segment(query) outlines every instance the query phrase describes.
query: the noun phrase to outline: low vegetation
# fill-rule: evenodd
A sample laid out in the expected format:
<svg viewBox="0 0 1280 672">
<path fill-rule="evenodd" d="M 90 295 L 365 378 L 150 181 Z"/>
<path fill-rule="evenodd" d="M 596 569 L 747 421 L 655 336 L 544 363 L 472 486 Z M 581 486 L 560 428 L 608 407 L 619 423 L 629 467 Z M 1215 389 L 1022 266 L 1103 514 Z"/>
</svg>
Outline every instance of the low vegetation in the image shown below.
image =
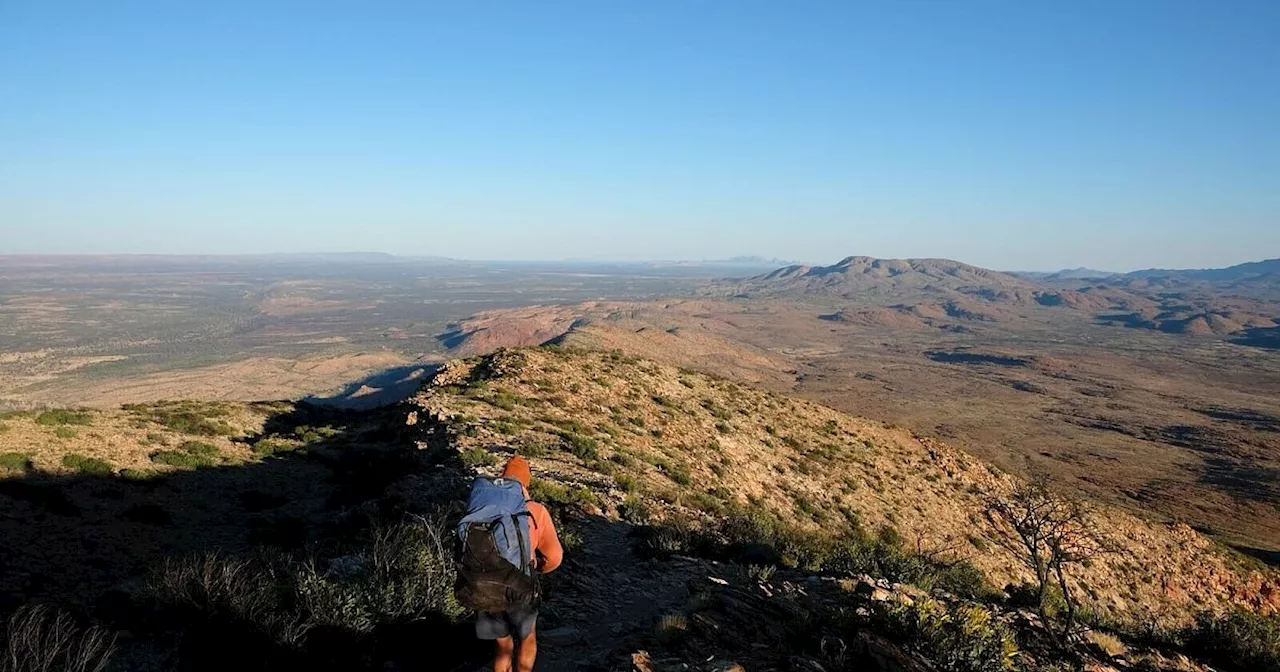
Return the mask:
<svg viewBox="0 0 1280 672">
<path fill-rule="evenodd" d="M 268 437 L 260 438 L 252 443 L 250 447 L 251 451 L 256 455 L 260 457 L 267 457 L 279 454 L 292 452 L 298 450 L 304 446 L 301 443 L 292 439 L 273 437 Z"/>
<path fill-rule="evenodd" d="M 104 459 L 82 455 L 77 453 L 65 454 L 62 460 L 63 466 L 77 473 L 92 476 L 105 476 L 113 473 L 113 465 Z"/>
<path fill-rule="evenodd" d="M 25 453 L 15 452 L 0 453 L 0 470 L 24 473 L 34 470 L 34 465 L 30 455 Z"/>
<path fill-rule="evenodd" d="M 151 580 L 150 591 L 160 603 L 180 610 L 199 627 L 229 618 L 266 638 L 270 646 L 302 652 L 316 645 L 308 637 L 314 631 L 364 636 L 381 626 L 410 623 L 425 618 L 454 623 L 464 614 L 453 598 L 454 568 L 448 533 L 440 519 L 411 518 L 399 523 L 372 529 L 366 543 L 347 555 L 330 558 L 268 554 L 245 558 L 215 553 L 169 561 Z"/>
<path fill-rule="evenodd" d="M 220 451 L 217 446 L 205 442 L 195 441 L 185 441 L 175 450 L 162 450 L 151 453 L 150 460 L 157 464 L 187 468 L 195 468 L 212 466 L 220 462 Z"/>
<path fill-rule="evenodd" d="M 1280 672 L 1280 614 L 1260 615 L 1237 607 L 1222 615 L 1205 614 L 1201 617 L 1196 626 L 1185 636 L 1191 646 L 1206 654 L 1220 664 L 1229 668 L 1259 672 Z"/>
<path fill-rule="evenodd" d="M 467 465 L 473 467 L 492 466 L 498 462 L 498 458 L 492 453 L 481 448 L 473 448 L 461 453 L 461 459 Z"/>
<path fill-rule="evenodd" d="M 995 620 L 990 610 L 977 604 L 946 603 L 930 598 L 924 598 L 909 604 L 890 606 L 877 611 L 874 623 L 879 631 L 886 633 L 909 649 L 917 651 L 934 663 L 937 669 L 949 672 L 992 672 L 1017 669 L 1018 648 L 1013 631 L 1007 626 Z"/>
<path fill-rule="evenodd" d="M 230 413 L 229 409 L 220 404 L 189 401 L 180 402 L 162 402 L 154 404 L 129 404 L 122 407 L 140 420 L 156 424 L 177 432 L 190 435 L 212 437 L 233 435 L 237 431 L 225 420 Z"/>
<path fill-rule="evenodd" d="M 987 597 L 994 592 L 978 569 L 963 561 L 943 562 L 906 548 L 894 528 L 883 528 L 873 536 L 856 527 L 841 536 L 826 535 L 795 527 L 766 512 L 757 509 L 735 511 L 713 527 L 698 527 L 678 524 L 653 527 L 638 543 L 637 552 L 647 556 L 661 557 L 676 554 L 704 557 L 751 566 L 770 566 L 846 576 L 870 575 L 927 589 L 937 588 L 967 598 Z"/>
<path fill-rule="evenodd" d="M 35 418 L 35 423 L 39 425 L 54 426 L 72 425 L 87 426 L 92 424 L 92 417 L 90 413 L 86 411 L 58 410 L 52 410 L 39 413 Z"/>
<path fill-rule="evenodd" d="M 105 670 L 115 648 L 116 636 L 97 626 L 83 627 L 68 613 L 47 606 L 39 605 L 20 608 L 9 618 L 0 640 L 0 672 L 101 672 Z"/>
<path fill-rule="evenodd" d="M 536 501 L 553 506 L 571 506 L 575 507 L 598 506 L 599 500 L 597 496 L 591 489 L 584 486 L 569 486 L 552 481 L 534 477 L 531 481 L 529 488 L 530 498 Z"/>
</svg>

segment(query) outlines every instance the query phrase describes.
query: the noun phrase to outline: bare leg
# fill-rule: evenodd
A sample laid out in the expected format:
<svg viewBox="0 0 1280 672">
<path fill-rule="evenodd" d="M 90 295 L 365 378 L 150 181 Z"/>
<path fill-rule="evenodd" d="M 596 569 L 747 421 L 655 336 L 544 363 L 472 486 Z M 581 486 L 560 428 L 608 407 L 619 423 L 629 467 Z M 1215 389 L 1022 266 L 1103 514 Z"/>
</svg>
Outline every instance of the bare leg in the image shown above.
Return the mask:
<svg viewBox="0 0 1280 672">
<path fill-rule="evenodd" d="M 529 635 L 519 643 L 517 665 L 517 672 L 532 672 L 537 654 L 536 629 L 536 625 L 531 628 Z"/>
<path fill-rule="evenodd" d="M 494 672 L 512 672 L 514 642 L 512 637 L 508 636 L 495 640 L 496 650 L 493 665 Z"/>
</svg>

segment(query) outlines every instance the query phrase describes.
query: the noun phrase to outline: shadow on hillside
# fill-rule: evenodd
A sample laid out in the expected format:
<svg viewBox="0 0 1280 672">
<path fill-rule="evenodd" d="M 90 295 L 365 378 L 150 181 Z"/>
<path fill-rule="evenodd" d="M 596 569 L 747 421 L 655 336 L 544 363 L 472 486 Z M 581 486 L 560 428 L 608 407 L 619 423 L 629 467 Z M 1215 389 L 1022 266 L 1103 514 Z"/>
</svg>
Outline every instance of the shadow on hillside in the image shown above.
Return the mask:
<svg viewBox="0 0 1280 672">
<path fill-rule="evenodd" d="M 348 384 L 336 393 L 325 396 L 312 395 L 304 398 L 305 402 L 328 407 L 359 410 L 367 410 L 390 405 L 405 400 L 414 394 L 424 382 L 438 369 L 439 364 L 414 364 L 389 368 Z"/>
<path fill-rule="evenodd" d="M 961 352 L 930 351 L 925 354 L 930 360 L 941 363 L 964 364 L 991 364 L 1009 367 L 1017 367 L 1029 364 L 1028 360 L 1024 358 L 1012 357 L 982 353 Z"/>
<path fill-rule="evenodd" d="M 135 669 L 139 660 L 163 660 L 160 669 L 383 669 L 381 660 L 396 660 L 400 669 L 439 669 L 443 651 L 469 663 L 475 651 L 458 638 L 467 627 L 415 622 L 397 624 L 362 639 L 331 633 L 307 639 L 331 645 L 309 656 L 293 652 L 284 658 L 264 654 L 271 644 L 254 647 L 254 635 L 245 624 L 214 627 L 171 612 L 146 597 L 145 582 L 168 560 L 215 552 L 232 557 L 259 558 L 263 547 L 274 549 L 274 555 L 331 552 L 357 545 L 373 524 L 402 520 L 406 514 L 428 510 L 437 504 L 388 490 L 407 476 L 429 471 L 456 480 L 464 472 L 452 451 L 419 449 L 394 409 L 360 413 L 303 403 L 267 418 L 265 433 L 290 435 L 296 427 L 332 426 L 334 432 L 299 451 L 265 458 L 259 462 L 178 471 L 137 481 L 114 475 L 61 475 L 38 473 L 0 480 L 0 623 L 24 603 L 52 603 L 88 617 L 116 631 L 128 631 L 112 669 Z"/>
<path fill-rule="evenodd" d="M 1243 545 L 1231 544 L 1232 548 L 1239 552 L 1252 557 L 1265 563 L 1271 566 L 1280 568 L 1280 550 L 1274 550 L 1264 549 Z"/>
<path fill-rule="evenodd" d="M 1249 500 L 1272 505 L 1280 504 L 1280 470 L 1269 466 L 1244 463 L 1240 460 L 1217 457 L 1204 458 L 1200 481 L 1214 486 L 1241 500 Z"/>
<path fill-rule="evenodd" d="M 1234 338 L 1230 341 L 1237 344 L 1268 349 L 1280 349 L 1280 327 L 1271 327 L 1269 328 L 1251 328 L 1246 330 L 1243 335 Z"/>
</svg>

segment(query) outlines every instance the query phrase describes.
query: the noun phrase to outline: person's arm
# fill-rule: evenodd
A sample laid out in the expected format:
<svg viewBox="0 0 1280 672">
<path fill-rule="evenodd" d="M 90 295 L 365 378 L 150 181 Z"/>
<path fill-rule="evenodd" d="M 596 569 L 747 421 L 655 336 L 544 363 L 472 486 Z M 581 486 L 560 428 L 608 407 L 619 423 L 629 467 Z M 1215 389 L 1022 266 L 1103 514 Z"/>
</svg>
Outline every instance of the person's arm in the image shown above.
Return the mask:
<svg viewBox="0 0 1280 672">
<path fill-rule="evenodd" d="M 541 558 L 537 568 L 542 573 L 549 573 L 559 567 L 563 559 L 563 549 L 550 514 L 544 506 L 537 505 L 530 508 L 535 517 L 535 523 L 539 526 L 538 543 L 534 553 Z"/>
</svg>

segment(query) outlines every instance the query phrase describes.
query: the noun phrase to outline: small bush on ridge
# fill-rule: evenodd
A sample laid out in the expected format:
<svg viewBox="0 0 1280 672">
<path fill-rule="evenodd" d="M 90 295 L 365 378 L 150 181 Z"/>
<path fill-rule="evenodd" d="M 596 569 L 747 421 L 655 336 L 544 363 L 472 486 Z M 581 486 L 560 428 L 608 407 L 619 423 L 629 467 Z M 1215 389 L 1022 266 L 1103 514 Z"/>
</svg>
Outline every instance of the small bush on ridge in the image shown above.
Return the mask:
<svg viewBox="0 0 1280 672">
<path fill-rule="evenodd" d="M 64 456 L 62 460 L 63 465 L 81 474 L 101 476 L 111 474 L 113 470 L 111 463 L 103 459 L 90 457 L 75 453 L 71 453 Z"/>
<path fill-rule="evenodd" d="M 35 419 L 36 424 L 49 426 L 76 425 L 86 426 L 92 424 L 92 420 L 91 415 L 87 412 L 82 411 L 60 410 L 51 410 L 40 413 Z"/>
<path fill-rule="evenodd" d="M 0 454 L 0 469 L 9 471 L 28 472 L 33 470 L 34 466 L 32 460 L 28 454 L 17 452 L 7 452 Z"/>
</svg>

